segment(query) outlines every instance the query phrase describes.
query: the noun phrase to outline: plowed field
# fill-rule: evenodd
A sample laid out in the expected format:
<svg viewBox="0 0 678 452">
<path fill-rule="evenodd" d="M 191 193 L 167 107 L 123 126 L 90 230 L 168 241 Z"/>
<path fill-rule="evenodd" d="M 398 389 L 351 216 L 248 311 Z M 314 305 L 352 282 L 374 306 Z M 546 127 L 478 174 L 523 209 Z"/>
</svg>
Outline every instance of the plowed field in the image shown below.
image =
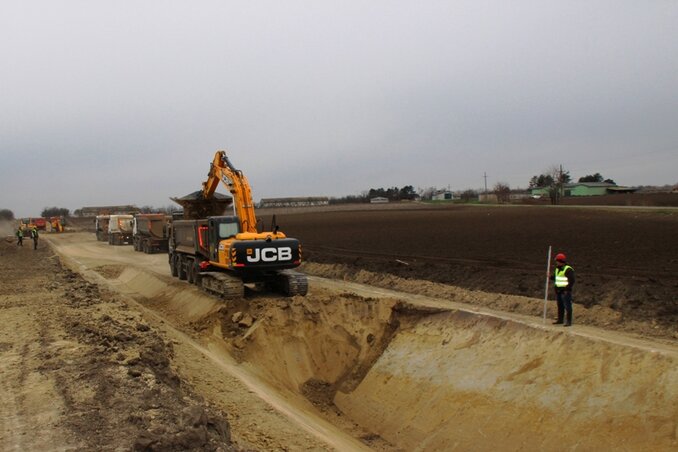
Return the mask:
<svg viewBox="0 0 678 452">
<path fill-rule="evenodd" d="M 487 292 L 543 298 L 548 246 L 569 256 L 569 263 L 576 269 L 575 303 L 586 308 L 600 307 L 610 309 L 618 314 L 618 323 L 642 321 L 665 332 L 675 331 L 678 323 L 678 274 L 674 271 L 678 260 L 678 210 L 648 210 L 531 206 L 484 207 L 478 206 L 429 207 L 414 208 L 344 211 L 323 211 L 277 215 L 278 222 L 288 235 L 299 238 L 303 242 L 306 261 L 343 266 L 347 277 L 361 270 L 392 275 L 409 280 L 424 280 Z"/>
</svg>

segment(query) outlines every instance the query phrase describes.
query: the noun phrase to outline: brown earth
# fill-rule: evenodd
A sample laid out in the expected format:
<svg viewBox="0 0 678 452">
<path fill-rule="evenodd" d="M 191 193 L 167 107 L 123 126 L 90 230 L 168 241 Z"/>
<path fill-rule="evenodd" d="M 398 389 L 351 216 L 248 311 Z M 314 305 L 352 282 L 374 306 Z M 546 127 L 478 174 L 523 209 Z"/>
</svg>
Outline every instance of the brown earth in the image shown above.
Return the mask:
<svg viewBox="0 0 678 452">
<path fill-rule="evenodd" d="M 0 398 L 3 409 L 0 418 L 0 450 L 189 450 L 236 450 L 231 445 L 229 425 L 223 413 L 208 406 L 189 386 L 182 382 L 170 364 L 173 354 L 173 344 L 167 341 L 136 312 L 132 310 L 114 294 L 86 281 L 79 275 L 64 267 L 49 248 L 42 243 L 36 251 L 31 246 L 17 247 L 13 241 L 1 240 L 0 245 L 0 271 L 3 276 L 0 288 Z"/>
<path fill-rule="evenodd" d="M 354 284 L 335 279 L 311 278 L 309 296 L 288 298 L 249 290 L 245 299 L 226 302 L 210 296 L 191 285 L 169 276 L 166 256 L 137 254 L 128 247 L 112 247 L 94 240 L 92 234 L 70 234 L 50 239 L 61 256 L 76 262 L 85 276 L 93 272 L 115 291 L 135 298 L 130 307 L 141 310 L 184 333 L 172 335 L 178 370 L 211 405 L 226 409 L 233 438 L 256 431 L 267 436 L 256 441 L 257 448 L 300 450 L 327 448 L 346 450 L 524 450 L 527 446 L 543 450 L 584 449 L 674 450 L 677 443 L 678 352 L 674 341 L 643 340 L 576 323 L 571 329 L 542 323 L 540 299 L 465 290 L 423 281 L 408 280 L 409 293 Z M 281 429 L 280 420 L 268 422 L 271 412 L 283 413 L 286 427 L 300 426 L 326 443 L 325 447 Z M 361 271 L 355 274 L 397 288 L 403 281 L 388 275 Z M 536 309 L 528 316 L 485 309 L 493 302 L 497 307 L 523 305 Z M 241 398 L 233 374 L 266 403 Z M 606 310 L 579 308 L 581 320 L 615 314 Z M 198 352 L 208 359 L 186 361 Z M 193 341 L 201 346 L 183 350 Z"/>
<path fill-rule="evenodd" d="M 618 327 L 644 322 L 650 325 L 647 334 L 673 337 L 678 323 L 678 275 L 674 270 L 678 260 L 678 213 L 675 209 L 653 210 L 532 206 L 440 206 L 411 208 L 402 204 L 400 209 L 341 211 L 319 211 L 276 216 L 285 234 L 300 239 L 307 262 L 342 266 L 325 273 L 317 267 L 319 273 L 350 279 L 360 271 L 396 276 L 403 280 L 426 281 L 473 290 L 543 299 L 548 246 L 553 245 L 553 253 L 565 252 L 576 271 L 575 304 L 584 307 L 609 309 L 618 314 Z M 410 289 L 416 293 L 422 286 L 415 283 Z M 521 309 L 504 306 L 509 312 Z"/>
<path fill-rule="evenodd" d="M 140 363 L 154 370 L 155 379 L 172 386 L 175 376 L 189 400 L 192 393 L 208 413 L 220 413 L 230 425 L 230 438 L 235 447 L 265 450 L 524 450 L 527 446 L 544 450 L 625 448 L 635 450 L 674 450 L 677 444 L 678 352 L 674 341 L 647 341 L 576 323 L 571 329 L 541 323 L 539 298 L 481 292 L 421 280 L 405 279 L 334 264 L 309 263 L 308 270 L 337 272 L 337 279 L 311 278 L 308 296 L 288 298 L 249 290 L 245 299 L 225 302 L 169 275 L 166 255 L 136 253 L 129 247 L 111 247 L 95 240 L 91 232 L 45 236 L 65 266 L 84 276 L 75 286 L 58 279 L 59 307 L 42 313 L 34 303 L 11 307 L 1 320 L 8 324 L 0 343 L 30 342 L 30 329 L 40 324 L 32 315 L 57 318 L 66 325 L 86 322 L 88 335 L 106 331 L 105 339 L 122 352 L 144 341 L 142 334 L 156 334 L 166 349 L 147 361 L 141 351 L 123 361 L 123 381 L 146 380 L 146 371 L 135 367 Z M 71 431 L 60 427 L 59 419 L 80 411 L 78 403 L 63 407 L 57 392 L 42 391 L 29 403 L 11 403 L 25 384 L 20 372 L 5 375 L 2 395 L 12 427 L 2 427 L 0 448 L 40 449 L 48 437 L 56 444 L 73 444 L 60 439 Z M 106 343 L 101 348 L 82 348 L 88 359 L 79 359 L 80 347 L 53 348 L 47 362 L 57 362 L 55 373 L 72 363 L 80 372 L 71 376 L 76 400 L 87 400 L 88 363 L 106 355 Z M 25 293 L 44 298 L 44 281 L 61 270 L 35 264 L 33 273 L 24 270 Z M 80 416 L 80 430 L 94 437 L 78 449 L 105 449 L 106 430 L 98 430 L 98 416 Z M 54 422 L 43 423 L 40 432 L 26 418 L 36 404 L 57 408 Z M 580 306 L 578 320 L 616 316 L 610 308 Z M 130 321 L 129 340 L 119 344 L 106 325 L 122 323 Z M 9 269 L 32 249 L 0 255 L 0 262 Z M 15 365 L 13 354 L 0 351 L 0 369 Z M 491 311 L 482 305 L 512 311 L 529 305 L 529 315 Z M 121 397 L 119 409 L 134 412 L 137 401 Z M 161 394 L 145 400 L 159 409 L 165 406 Z M 369 287 L 343 281 L 344 277 L 375 283 Z M 167 420 L 169 430 L 183 425 L 177 416 Z M 92 292 L 107 302 L 89 306 Z M 133 436 L 133 426 L 121 423 L 118 429 Z M 40 437 L 42 442 L 17 441 L 16 437 Z M 56 261 L 56 257 L 47 251 L 39 261 Z M 373 286 L 405 287 L 407 291 L 379 289 Z M 116 385 L 116 380 L 107 375 L 100 380 Z M 59 331 L 59 322 L 42 329 Z M 27 319 L 13 327 L 12 320 Z M 113 440 L 113 448 L 126 446 Z M 39 367 L 45 356 L 34 359 Z"/>
</svg>

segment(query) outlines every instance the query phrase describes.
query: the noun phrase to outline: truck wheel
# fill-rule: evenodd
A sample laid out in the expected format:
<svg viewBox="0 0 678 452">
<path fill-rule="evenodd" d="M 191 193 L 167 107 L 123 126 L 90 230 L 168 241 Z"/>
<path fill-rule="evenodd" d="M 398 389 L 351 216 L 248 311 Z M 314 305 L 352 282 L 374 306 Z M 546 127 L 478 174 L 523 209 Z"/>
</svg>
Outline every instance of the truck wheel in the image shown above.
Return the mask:
<svg viewBox="0 0 678 452">
<path fill-rule="evenodd" d="M 180 255 L 177 260 L 178 266 L 178 276 L 180 280 L 186 280 L 187 278 L 186 264 L 186 260 Z"/>
<path fill-rule="evenodd" d="M 148 242 L 143 242 L 142 248 L 144 253 L 147 254 L 149 254 L 149 251 Z"/>
<path fill-rule="evenodd" d="M 177 277 L 178 275 L 177 262 L 176 258 L 176 254 L 171 254 L 169 258 L 169 262 L 171 274 L 172 277 Z"/>
<path fill-rule="evenodd" d="M 193 281 L 195 285 L 199 286 L 203 285 L 201 283 L 201 278 L 202 280 L 200 273 L 201 270 L 198 262 L 194 260 L 193 267 Z"/>
<path fill-rule="evenodd" d="M 193 259 L 187 259 L 186 262 L 187 283 L 192 284 L 194 283 L 194 263 Z"/>
</svg>

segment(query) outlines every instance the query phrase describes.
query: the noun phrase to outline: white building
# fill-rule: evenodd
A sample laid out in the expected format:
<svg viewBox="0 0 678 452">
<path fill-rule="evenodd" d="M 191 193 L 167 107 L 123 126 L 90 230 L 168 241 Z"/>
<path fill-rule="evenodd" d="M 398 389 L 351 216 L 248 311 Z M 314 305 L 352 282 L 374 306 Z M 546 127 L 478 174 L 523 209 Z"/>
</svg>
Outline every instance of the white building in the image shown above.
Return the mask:
<svg viewBox="0 0 678 452">
<path fill-rule="evenodd" d="M 450 201 L 454 200 L 454 196 L 452 192 L 448 190 L 437 190 L 432 196 L 432 200 L 437 201 Z"/>
</svg>

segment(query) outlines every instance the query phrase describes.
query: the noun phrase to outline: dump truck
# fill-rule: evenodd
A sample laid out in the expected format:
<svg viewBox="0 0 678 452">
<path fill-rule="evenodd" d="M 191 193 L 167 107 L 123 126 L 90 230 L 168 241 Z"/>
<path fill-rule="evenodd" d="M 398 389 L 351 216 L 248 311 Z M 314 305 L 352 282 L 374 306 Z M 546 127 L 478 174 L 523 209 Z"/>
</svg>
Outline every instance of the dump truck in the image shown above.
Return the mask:
<svg viewBox="0 0 678 452">
<path fill-rule="evenodd" d="M 158 252 L 168 252 L 168 241 L 167 228 L 169 221 L 168 217 L 163 214 L 135 214 L 133 221 L 133 246 L 135 251 L 142 251 L 147 254 Z"/>
<path fill-rule="evenodd" d="M 33 217 L 31 218 L 24 218 L 20 219 L 20 223 L 19 227 L 24 231 L 28 230 L 29 231 L 35 228 L 39 230 L 45 230 L 47 221 L 44 217 Z"/>
<path fill-rule="evenodd" d="M 110 215 L 110 219 L 108 225 L 108 243 L 111 245 L 125 245 L 132 244 L 132 237 L 133 215 Z"/>
<path fill-rule="evenodd" d="M 109 241 L 109 234 L 108 230 L 110 219 L 110 215 L 99 215 L 95 217 L 95 229 L 96 237 L 98 241 Z"/>
<path fill-rule="evenodd" d="M 235 168 L 227 157 L 225 151 L 217 151 L 198 199 L 181 201 L 186 219 L 187 212 L 205 212 L 205 206 L 213 202 L 216 188 L 222 182 L 233 196 L 233 215 L 220 215 L 172 221 L 169 231 L 169 242 L 168 259 L 172 276 L 185 280 L 228 299 L 244 297 L 245 284 L 252 284 L 257 288 L 281 292 L 288 296 L 307 294 L 308 284 L 305 274 L 292 270 L 301 264 L 302 249 L 298 239 L 289 238 L 275 226 L 269 232 L 259 232 L 249 183 L 243 173 Z"/>
<path fill-rule="evenodd" d="M 53 216 L 54 217 L 50 217 L 48 223 L 47 221 L 47 226 L 46 230 L 49 232 L 64 232 L 64 221 L 63 217 Z"/>
</svg>

